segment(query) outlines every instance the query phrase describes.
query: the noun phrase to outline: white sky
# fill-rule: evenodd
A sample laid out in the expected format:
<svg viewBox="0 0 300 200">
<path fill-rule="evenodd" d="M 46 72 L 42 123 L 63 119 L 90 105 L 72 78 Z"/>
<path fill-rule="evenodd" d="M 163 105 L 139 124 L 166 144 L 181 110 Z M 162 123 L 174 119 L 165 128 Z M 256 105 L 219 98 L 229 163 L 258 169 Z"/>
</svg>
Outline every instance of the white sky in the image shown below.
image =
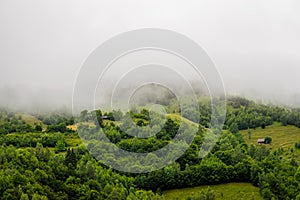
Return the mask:
<svg viewBox="0 0 300 200">
<path fill-rule="evenodd" d="M 15 104 L 26 105 L 33 104 L 51 99 L 51 102 L 67 104 L 71 102 L 72 87 L 79 67 L 93 49 L 109 38 L 120 33 L 135 29 L 148 27 L 170 29 L 186 35 L 200 44 L 214 61 L 221 73 L 229 93 L 236 93 L 246 95 L 255 95 L 276 100 L 280 98 L 288 103 L 300 93 L 300 0 L 245 0 L 207 0 L 203 1 L 197 0 L 192 1 L 160 0 L 143 1 L 139 0 L 111 0 L 107 1 L 67 0 L 0 0 L 0 103 L 9 101 Z"/>
</svg>

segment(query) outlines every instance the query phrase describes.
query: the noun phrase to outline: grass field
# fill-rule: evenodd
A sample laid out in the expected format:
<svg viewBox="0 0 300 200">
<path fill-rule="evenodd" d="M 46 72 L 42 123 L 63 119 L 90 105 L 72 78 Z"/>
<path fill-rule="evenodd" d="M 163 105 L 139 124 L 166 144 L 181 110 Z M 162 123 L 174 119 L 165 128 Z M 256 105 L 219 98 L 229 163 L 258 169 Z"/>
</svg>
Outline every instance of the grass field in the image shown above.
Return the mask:
<svg viewBox="0 0 300 200">
<path fill-rule="evenodd" d="M 16 116 L 21 116 L 21 117 L 27 124 L 34 125 L 36 123 L 43 123 L 34 116 L 26 114 L 21 114 Z"/>
<path fill-rule="evenodd" d="M 75 147 L 80 145 L 81 143 L 82 145 L 82 142 L 80 138 L 78 137 L 80 136 L 65 136 L 65 142 L 66 142 L 68 147 Z"/>
<path fill-rule="evenodd" d="M 268 126 L 264 129 L 260 128 L 254 129 L 250 129 L 251 133 L 251 137 L 249 140 L 248 131 L 249 130 L 244 130 L 240 132 L 243 136 L 243 137 L 248 144 L 257 144 L 258 137 L 259 138 L 263 138 L 267 136 L 273 137 L 272 138 L 272 143 L 266 146 L 270 147 L 268 148 L 276 149 L 280 147 L 287 149 L 291 147 L 294 147 L 295 143 L 296 142 L 300 141 L 300 128 L 298 128 L 294 126 L 282 126 L 278 123 L 275 123 L 274 125 Z"/>
<path fill-rule="evenodd" d="M 298 128 L 294 126 L 282 126 L 282 125 L 278 123 L 274 123 L 273 125 L 268 126 L 264 129 L 260 128 L 254 129 L 250 129 L 251 133 L 251 137 L 249 140 L 248 131 L 249 130 L 245 130 L 241 131 L 241 135 L 242 134 L 244 139 L 249 145 L 251 144 L 258 145 L 257 142 L 258 138 L 263 138 L 269 135 L 272 139 L 272 143 L 270 144 L 263 144 L 265 145 L 271 150 L 275 150 L 281 147 L 286 151 L 285 156 L 289 158 L 293 155 L 289 152 L 287 152 L 288 149 L 294 147 L 295 143 L 300 141 L 300 128 Z M 294 156 L 296 159 L 300 159 L 300 149 L 296 149 L 294 152 Z"/>
<path fill-rule="evenodd" d="M 46 127 L 46 125 L 41 122 L 43 121 L 41 121 L 34 116 L 27 114 L 21 114 L 17 116 L 21 116 L 21 117 L 26 123 L 32 125 L 30 126 L 34 126 L 36 124 L 41 124 L 44 130 Z"/>
<path fill-rule="evenodd" d="M 166 114 L 166 117 L 168 117 L 172 119 L 173 120 L 181 121 L 181 120 L 186 123 L 196 127 L 198 127 L 198 124 L 194 122 L 189 120 L 189 119 L 182 117 L 178 114 Z M 120 125 L 122 123 L 119 121 L 103 120 L 104 125 L 105 124 L 108 124 L 112 123 L 116 125 Z M 78 126 L 79 125 L 76 124 L 72 125 L 68 125 L 67 128 L 68 128 L 75 131 L 77 130 Z M 82 122 L 82 124 L 91 126 L 95 126 L 94 123 L 88 122 Z M 133 120 L 135 123 L 139 120 L 141 119 L 133 119 Z"/>
<path fill-rule="evenodd" d="M 255 200 L 261 200 L 262 198 L 259 192 L 259 188 L 255 187 L 250 183 L 228 183 L 226 184 L 215 185 L 209 186 L 202 186 L 191 188 L 177 189 L 165 191 L 164 190 L 163 195 L 164 195 L 166 200 L 172 200 L 176 199 L 183 200 L 187 198 L 185 197 L 195 197 L 195 198 L 199 197 L 199 194 L 203 189 L 204 191 L 209 187 L 216 192 L 216 200 L 239 200 L 241 199 L 250 200 L 253 196 Z"/>
<path fill-rule="evenodd" d="M 73 130 L 73 131 L 77 131 L 78 125 L 79 124 L 74 124 L 72 125 L 68 125 L 67 128 Z M 81 122 L 80 124 L 87 125 L 88 126 L 95 127 L 95 124 L 91 122 Z"/>
<path fill-rule="evenodd" d="M 188 119 L 183 117 L 178 114 L 166 114 L 166 117 L 169 117 L 173 120 L 181 121 L 196 127 L 198 127 L 198 124 Z"/>
</svg>

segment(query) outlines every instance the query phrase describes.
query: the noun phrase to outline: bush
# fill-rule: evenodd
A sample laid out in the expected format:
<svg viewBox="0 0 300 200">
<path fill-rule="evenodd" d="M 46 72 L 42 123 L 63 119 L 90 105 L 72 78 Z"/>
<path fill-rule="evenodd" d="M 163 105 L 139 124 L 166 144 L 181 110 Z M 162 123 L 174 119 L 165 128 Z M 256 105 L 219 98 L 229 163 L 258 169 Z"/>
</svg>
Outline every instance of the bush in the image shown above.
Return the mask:
<svg viewBox="0 0 300 200">
<path fill-rule="evenodd" d="M 60 141 L 57 141 L 55 148 L 55 152 L 61 152 L 66 150 L 66 148 L 65 144 L 63 140 L 58 140 Z"/>
<path fill-rule="evenodd" d="M 265 144 L 270 144 L 272 142 L 272 138 L 268 136 L 269 137 L 265 137 Z"/>
<path fill-rule="evenodd" d="M 295 148 L 298 149 L 300 149 L 300 142 L 296 143 L 298 142 L 295 143 Z"/>
<path fill-rule="evenodd" d="M 239 129 L 237 123 L 234 123 L 230 125 L 229 130 L 231 133 L 235 134 L 239 132 Z"/>
</svg>

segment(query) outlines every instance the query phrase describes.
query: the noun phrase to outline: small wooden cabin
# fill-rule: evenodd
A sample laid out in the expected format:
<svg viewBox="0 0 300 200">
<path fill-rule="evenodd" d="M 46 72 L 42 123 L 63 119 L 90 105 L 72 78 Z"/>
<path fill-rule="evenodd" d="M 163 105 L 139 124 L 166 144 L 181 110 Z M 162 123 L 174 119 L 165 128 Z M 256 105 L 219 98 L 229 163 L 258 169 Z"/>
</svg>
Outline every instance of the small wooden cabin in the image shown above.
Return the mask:
<svg viewBox="0 0 300 200">
<path fill-rule="evenodd" d="M 265 138 L 260 138 L 259 140 L 258 138 L 258 142 L 257 140 L 258 144 L 265 144 Z"/>
<path fill-rule="evenodd" d="M 110 117 L 105 115 L 103 115 L 102 118 L 104 120 L 110 120 Z"/>
</svg>

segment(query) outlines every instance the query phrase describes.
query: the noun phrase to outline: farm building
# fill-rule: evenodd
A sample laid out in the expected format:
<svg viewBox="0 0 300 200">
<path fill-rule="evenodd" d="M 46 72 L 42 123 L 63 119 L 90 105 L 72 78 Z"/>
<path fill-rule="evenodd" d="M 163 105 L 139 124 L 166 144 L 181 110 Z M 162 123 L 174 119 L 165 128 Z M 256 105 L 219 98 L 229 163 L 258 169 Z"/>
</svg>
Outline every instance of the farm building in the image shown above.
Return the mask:
<svg viewBox="0 0 300 200">
<path fill-rule="evenodd" d="M 258 142 L 257 140 L 258 144 L 265 144 L 265 138 L 260 138 L 259 140 L 258 138 Z"/>
<path fill-rule="evenodd" d="M 110 118 L 110 117 L 105 115 L 101 117 L 103 118 L 101 119 L 104 119 L 109 120 Z"/>
</svg>

